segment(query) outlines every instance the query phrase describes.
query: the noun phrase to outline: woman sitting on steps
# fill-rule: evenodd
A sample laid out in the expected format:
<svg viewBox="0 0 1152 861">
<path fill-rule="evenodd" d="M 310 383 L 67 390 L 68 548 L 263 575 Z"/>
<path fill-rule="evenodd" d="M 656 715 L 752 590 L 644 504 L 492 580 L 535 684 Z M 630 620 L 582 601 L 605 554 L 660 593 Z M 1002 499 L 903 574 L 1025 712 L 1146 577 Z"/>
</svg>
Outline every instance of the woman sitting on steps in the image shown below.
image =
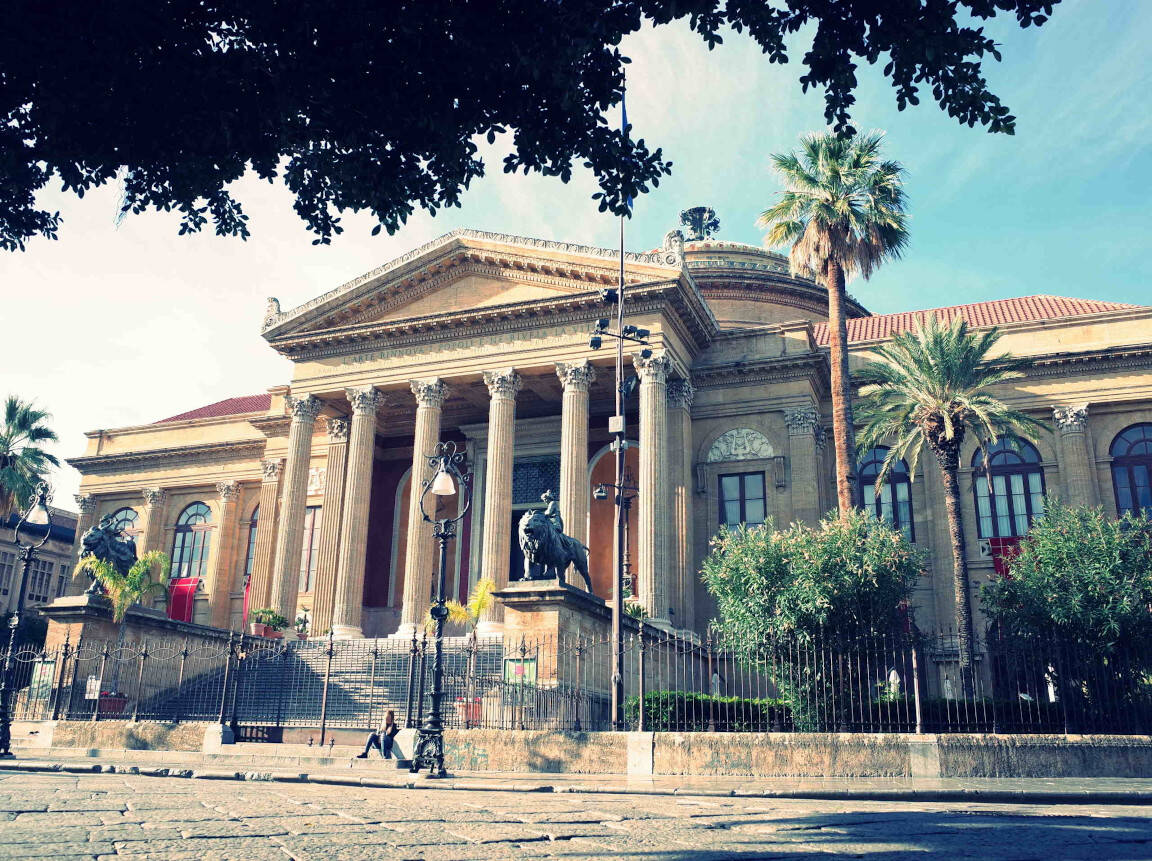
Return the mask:
<svg viewBox="0 0 1152 861">
<path fill-rule="evenodd" d="M 377 731 L 370 734 L 367 740 L 364 752 L 358 755 L 357 758 L 367 758 L 371 749 L 376 747 L 380 752 L 381 758 L 391 759 L 395 736 L 399 733 L 399 728 L 395 722 L 393 710 L 388 710 L 384 717 L 384 721 Z"/>
</svg>

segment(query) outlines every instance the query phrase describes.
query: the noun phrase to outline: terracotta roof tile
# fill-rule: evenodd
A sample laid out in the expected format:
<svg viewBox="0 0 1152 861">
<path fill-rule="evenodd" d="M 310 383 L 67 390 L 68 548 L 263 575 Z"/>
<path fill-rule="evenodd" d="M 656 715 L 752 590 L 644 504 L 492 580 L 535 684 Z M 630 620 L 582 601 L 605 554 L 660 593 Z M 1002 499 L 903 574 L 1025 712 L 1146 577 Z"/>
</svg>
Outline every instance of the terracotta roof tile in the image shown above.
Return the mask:
<svg viewBox="0 0 1152 861">
<path fill-rule="evenodd" d="M 914 329 L 918 320 L 930 313 L 947 322 L 960 315 L 973 327 L 1074 317 L 1110 311 L 1141 308 L 1137 305 L 1045 295 L 1035 295 L 1024 297 L 990 301 L 939 308 L 847 319 L 848 339 L 850 343 L 888 338 L 895 334 Z M 828 328 L 825 322 L 813 326 L 817 344 L 828 345 Z"/>
<path fill-rule="evenodd" d="M 255 395 L 243 396 L 230 398 L 161 420 L 155 423 L 164 423 L 206 418 L 212 418 L 260 412 L 265 412 L 269 409 L 271 401 L 271 394 L 265 393 Z"/>
</svg>

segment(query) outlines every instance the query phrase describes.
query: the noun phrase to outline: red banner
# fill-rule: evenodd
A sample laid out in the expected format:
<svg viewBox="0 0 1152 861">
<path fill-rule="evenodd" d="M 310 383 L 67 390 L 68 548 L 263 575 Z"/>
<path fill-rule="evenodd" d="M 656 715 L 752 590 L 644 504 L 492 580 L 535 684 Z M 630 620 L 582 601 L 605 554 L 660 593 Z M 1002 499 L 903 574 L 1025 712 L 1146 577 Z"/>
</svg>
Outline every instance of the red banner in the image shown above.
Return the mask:
<svg viewBox="0 0 1152 861">
<path fill-rule="evenodd" d="M 191 622 L 194 603 L 194 598 L 199 581 L 198 577 L 176 579 L 170 580 L 170 586 L 168 606 L 168 614 L 170 618 L 178 621 Z"/>
</svg>

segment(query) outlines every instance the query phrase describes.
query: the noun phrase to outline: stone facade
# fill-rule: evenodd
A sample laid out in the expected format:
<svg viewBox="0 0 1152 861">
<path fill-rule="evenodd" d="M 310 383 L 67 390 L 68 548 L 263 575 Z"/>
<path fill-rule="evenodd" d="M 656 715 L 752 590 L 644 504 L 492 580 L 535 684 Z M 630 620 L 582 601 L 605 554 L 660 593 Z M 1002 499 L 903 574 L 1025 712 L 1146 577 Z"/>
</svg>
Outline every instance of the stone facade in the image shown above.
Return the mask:
<svg viewBox="0 0 1152 861">
<path fill-rule="evenodd" d="M 312 635 L 408 637 L 424 623 L 436 565 L 435 544 L 419 503 L 436 443 L 451 440 L 467 452 L 473 474 L 472 505 L 449 555 L 448 590 L 461 600 L 482 574 L 503 586 L 519 575 L 516 521 L 551 489 L 568 532 L 588 544 L 597 595 L 610 603 L 611 503 L 591 499 L 591 487 L 612 477 L 608 420 L 614 409 L 614 350 L 591 350 L 587 334 L 606 312 L 599 291 L 618 280 L 618 257 L 608 249 L 458 230 L 294 309 L 267 313 L 261 335 L 294 365 L 290 384 L 148 425 L 91 432 L 86 453 L 70 461 L 82 472 L 83 519 L 132 508 L 141 549 L 175 550 L 180 540 L 199 540 L 204 553 L 185 569 L 194 585 L 188 621 L 239 628 L 247 609 L 269 606 L 290 618 L 310 614 Z M 820 285 L 789 275 L 785 258 L 750 246 L 709 240 L 685 244 L 672 233 L 658 252 L 626 255 L 627 320 L 650 331 L 651 357 L 627 355 L 625 372 L 639 376 L 638 395 L 629 405 L 627 460 L 640 493 L 630 513 L 628 549 L 636 597 L 659 626 L 703 631 L 714 611 L 697 573 L 711 537 L 726 517 L 813 522 L 834 505 L 833 458 L 824 441 L 830 418 L 825 298 Z M 1044 492 L 1116 512 L 1120 498 L 1113 482 L 1113 442 L 1127 428 L 1152 421 L 1152 308 L 1039 296 L 947 309 L 978 326 L 999 320 L 1005 349 L 1036 360 L 1026 378 L 1005 384 L 1000 394 L 1053 428 L 1032 441 Z M 941 489 L 933 471 L 924 469 L 907 490 L 913 540 L 927 552 L 930 566 L 915 595 L 917 621 L 924 629 L 946 627 L 953 617 L 950 559 Z M 981 520 L 972 440 L 962 455 L 965 518 L 974 592 L 993 576 L 1001 542 L 995 515 Z M 873 316 L 852 300 L 848 303 L 851 363 L 858 367 L 877 343 L 912 324 L 912 314 Z M 208 514 L 191 526 L 180 519 L 199 502 Z M 499 608 L 482 620 L 486 631 L 503 630 Z M 428 497 L 442 517 L 456 501 Z"/>
</svg>

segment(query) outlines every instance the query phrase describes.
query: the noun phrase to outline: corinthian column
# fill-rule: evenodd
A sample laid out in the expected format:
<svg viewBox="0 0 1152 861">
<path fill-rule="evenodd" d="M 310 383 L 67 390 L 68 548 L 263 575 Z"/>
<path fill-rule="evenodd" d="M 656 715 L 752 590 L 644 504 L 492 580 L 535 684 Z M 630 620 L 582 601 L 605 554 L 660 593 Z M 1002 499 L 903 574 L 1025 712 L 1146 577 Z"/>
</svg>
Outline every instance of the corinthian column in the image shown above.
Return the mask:
<svg viewBox="0 0 1152 861">
<path fill-rule="evenodd" d="M 320 539 L 310 627 L 310 631 L 313 636 L 325 633 L 331 628 L 337 580 L 337 557 L 341 531 L 346 462 L 347 458 L 349 421 L 343 418 L 331 418 L 326 421 L 328 441 Z"/>
<path fill-rule="evenodd" d="M 691 409 L 695 390 L 689 380 L 674 380 L 667 383 L 669 457 L 668 464 L 671 493 L 671 521 L 668 555 L 675 573 L 672 603 L 676 613 L 674 619 L 677 628 L 692 629 L 694 624 L 694 607 L 695 575 L 693 563 L 692 472 L 692 451 L 693 443 Z"/>
<path fill-rule="evenodd" d="M 359 389 L 349 389 L 346 393 L 353 410 L 349 438 L 347 475 L 342 512 L 337 515 L 340 530 L 334 606 L 331 623 L 333 635 L 339 638 L 357 638 L 363 636 L 361 624 L 369 516 L 374 455 L 377 410 L 383 402 L 383 395 L 372 387 Z"/>
<path fill-rule="evenodd" d="M 667 524 L 669 506 L 667 432 L 667 404 L 666 381 L 672 363 L 665 355 L 657 355 L 647 359 L 634 357 L 634 365 L 640 378 L 639 421 L 640 442 L 638 487 L 639 509 L 636 526 L 638 539 L 637 596 L 649 617 L 655 621 L 667 620 L 669 607 L 669 570 Z"/>
<path fill-rule="evenodd" d="M 1093 506 L 1099 503 L 1093 478 L 1092 457 L 1086 431 L 1088 403 L 1070 406 L 1058 406 L 1053 408 L 1054 421 L 1060 435 L 1061 470 L 1069 503 L 1074 505 Z"/>
<path fill-rule="evenodd" d="M 288 403 L 292 416 L 288 439 L 288 453 L 285 466 L 275 553 L 270 601 L 270 607 L 292 622 L 295 618 L 299 584 L 299 572 L 304 520 L 306 512 L 307 485 L 313 430 L 322 403 L 315 397 L 309 394 L 302 398 L 289 397 Z"/>
<path fill-rule="evenodd" d="M 589 412 L 589 389 L 596 376 L 594 368 L 588 361 L 572 364 L 558 363 L 555 368 L 563 386 L 559 509 L 568 535 L 586 544 L 589 509 L 588 446 Z"/>
<path fill-rule="evenodd" d="M 235 548 L 238 537 L 238 510 L 239 484 L 234 481 L 223 481 L 215 484 L 220 500 L 217 539 L 210 550 L 208 595 L 211 624 L 222 629 L 230 627 L 232 585 L 235 566 Z"/>
<path fill-rule="evenodd" d="M 820 474 L 818 465 L 817 436 L 819 429 L 819 416 L 814 406 L 805 406 L 785 412 L 785 421 L 788 427 L 791 468 L 791 496 L 794 521 L 803 522 L 812 525 L 818 522 L 820 515 Z"/>
<path fill-rule="evenodd" d="M 430 604 L 430 593 L 435 555 L 435 546 L 431 528 L 423 521 L 419 505 L 423 482 L 429 478 L 428 455 L 432 453 L 440 438 L 442 409 L 447 393 L 447 385 L 437 377 L 432 379 L 412 381 L 410 385 L 417 402 L 412 465 L 410 477 L 410 492 L 401 625 L 395 636 L 409 638 L 422 627 L 425 614 Z"/>
<path fill-rule="evenodd" d="M 278 510 L 283 459 L 265 459 L 261 461 L 262 481 L 258 506 L 258 516 L 252 568 L 248 588 L 248 606 L 250 610 L 266 608 L 270 602 L 273 560 L 278 529 Z"/>
<path fill-rule="evenodd" d="M 522 385 L 521 377 L 513 368 L 484 372 L 484 380 L 490 393 L 487 458 L 481 553 L 481 576 L 494 581 L 497 590 L 508 584 L 510 561 L 510 533 L 515 426 L 515 398 Z M 493 602 L 480 619 L 478 633 L 494 633 L 502 629 L 503 605 Z"/>
<path fill-rule="evenodd" d="M 83 551 L 81 541 L 85 532 L 93 526 L 96 508 L 96 497 L 91 494 L 78 494 L 73 496 L 79 511 L 71 563 L 74 569 Z M 90 586 L 86 575 L 81 574 L 77 577 L 73 577 L 69 585 L 68 594 L 73 595 L 82 594 Z M 11 592 L 15 596 L 15 587 Z"/>
</svg>

